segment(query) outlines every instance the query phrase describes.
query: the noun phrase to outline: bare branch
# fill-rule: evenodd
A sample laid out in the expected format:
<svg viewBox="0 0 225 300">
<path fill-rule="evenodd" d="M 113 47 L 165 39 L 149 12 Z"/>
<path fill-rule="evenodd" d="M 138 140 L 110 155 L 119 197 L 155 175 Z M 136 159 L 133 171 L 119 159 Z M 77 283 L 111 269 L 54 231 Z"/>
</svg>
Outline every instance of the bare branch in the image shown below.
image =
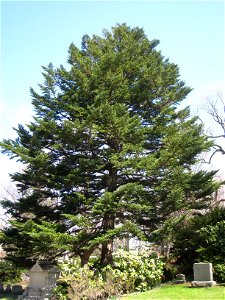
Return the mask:
<svg viewBox="0 0 225 300">
<path fill-rule="evenodd" d="M 225 109 L 224 94 L 222 90 L 217 90 L 219 91 L 216 91 L 214 96 L 209 96 L 205 98 L 205 105 L 201 108 L 204 110 L 211 116 L 215 123 L 219 125 L 223 132 L 221 134 L 213 132 L 213 131 L 208 129 L 208 137 L 211 139 L 217 140 L 221 138 L 225 138 Z M 206 163 L 211 163 L 212 159 L 216 153 L 221 153 L 223 156 L 225 153 L 225 149 L 217 143 L 213 148 L 214 148 L 213 152 L 210 157 L 208 162 Z"/>
<path fill-rule="evenodd" d="M 216 92 L 216 98 L 212 96 L 205 97 L 206 105 L 203 106 L 203 109 L 209 114 L 210 114 L 217 123 L 222 126 L 223 130 L 225 128 L 223 119 L 224 109 L 225 104 L 224 101 L 224 96 L 222 91 L 220 90 Z M 222 109 L 221 111 L 221 107 L 222 105 Z"/>
<path fill-rule="evenodd" d="M 209 136 L 207 137 L 214 139 L 218 138 L 225 137 L 225 133 L 224 135 L 212 136 L 207 135 Z"/>
<path fill-rule="evenodd" d="M 216 153 L 221 153 L 223 155 L 225 154 L 225 150 L 219 145 L 215 145 L 213 148 L 215 149 L 211 155 L 208 161 L 207 162 L 204 158 L 203 161 L 204 163 L 211 164 L 212 159 Z"/>
</svg>

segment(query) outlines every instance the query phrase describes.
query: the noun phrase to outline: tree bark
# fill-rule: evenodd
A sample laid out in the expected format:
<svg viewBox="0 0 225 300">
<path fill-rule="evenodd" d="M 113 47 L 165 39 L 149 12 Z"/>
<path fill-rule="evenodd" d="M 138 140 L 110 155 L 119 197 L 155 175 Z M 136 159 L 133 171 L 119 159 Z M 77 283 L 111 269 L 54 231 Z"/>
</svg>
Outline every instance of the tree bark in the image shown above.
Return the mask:
<svg viewBox="0 0 225 300">
<path fill-rule="evenodd" d="M 89 259 L 94 250 L 93 248 L 91 249 L 90 249 L 81 254 L 80 253 L 81 267 L 84 267 L 89 261 Z"/>
<path fill-rule="evenodd" d="M 105 266 L 113 263 L 113 238 L 111 238 L 111 239 L 102 244 L 101 255 L 101 259 L 100 261 L 101 265 Z M 114 229 L 114 215 L 106 215 L 104 221 L 104 228 L 107 230 Z"/>
<path fill-rule="evenodd" d="M 112 256 L 113 250 L 113 239 L 108 242 L 103 244 L 102 243 L 101 257 L 101 261 L 100 261 L 102 266 L 111 265 L 112 265 L 113 261 L 113 254 Z"/>
<path fill-rule="evenodd" d="M 113 238 L 102 244 L 101 254 L 101 258 L 100 262 L 102 266 L 111 265 L 112 265 L 113 261 Z M 109 192 L 113 192 L 116 190 L 117 186 L 117 170 L 115 166 L 113 164 L 109 163 L 108 168 L 109 173 L 108 182 L 108 190 Z M 103 220 L 103 230 L 108 231 L 106 230 L 114 229 L 115 227 L 115 217 L 113 212 L 111 211 L 107 211 L 109 212 L 106 212 L 104 217 Z M 118 148 L 119 146 L 112 140 L 107 143 L 111 146 L 111 148 L 117 151 L 118 153 Z"/>
</svg>

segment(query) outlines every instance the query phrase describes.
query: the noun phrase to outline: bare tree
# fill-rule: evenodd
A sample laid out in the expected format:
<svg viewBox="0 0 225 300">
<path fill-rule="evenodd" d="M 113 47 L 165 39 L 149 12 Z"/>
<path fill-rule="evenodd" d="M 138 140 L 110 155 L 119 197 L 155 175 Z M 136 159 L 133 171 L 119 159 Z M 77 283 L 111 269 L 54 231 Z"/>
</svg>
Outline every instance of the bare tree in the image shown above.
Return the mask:
<svg viewBox="0 0 225 300">
<path fill-rule="evenodd" d="M 215 131 L 215 127 L 208 129 L 207 131 L 209 138 L 213 139 L 215 143 L 213 147 L 213 151 L 209 159 L 209 163 L 211 163 L 213 156 L 217 153 L 221 153 L 223 156 L 225 153 L 225 147 L 222 145 L 223 143 L 221 139 L 225 139 L 225 109 L 224 94 L 222 90 L 218 90 L 220 91 L 216 91 L 215 95 L 211 96 L 207 96 L 205 99 L 205 103 L 203 107 L 203 108 L 211 117 L 214 122 L 215 125 L 217 125 Z"/>
<path fill-rule="evenodd" d="M 225 108 L 224 93 L 222 90 L 218 90 L 211 95 L 207 97 L 203 100 L 205 100 L 204 104 L 202 108 L 207 114 L 211 119 L 212 123 L 210 125 L 210 120 L 207 118 L 209 121 L 205 122 L 205 131 L 209 138 L 214 141 L 214 145 L 212 151 L 210 155 L 207 159 L 203 159 L 205 163 L 211 164 L 213 159 L 216 154 L 225 155 Z M 218 205 L 224 207 L 225 207 L 225 194 L 224 183 L 215 193 L 214 191 L 212 206 Z M 218 181 L 223 182 L 224 174 L 217 174 Z"/>
</svg>

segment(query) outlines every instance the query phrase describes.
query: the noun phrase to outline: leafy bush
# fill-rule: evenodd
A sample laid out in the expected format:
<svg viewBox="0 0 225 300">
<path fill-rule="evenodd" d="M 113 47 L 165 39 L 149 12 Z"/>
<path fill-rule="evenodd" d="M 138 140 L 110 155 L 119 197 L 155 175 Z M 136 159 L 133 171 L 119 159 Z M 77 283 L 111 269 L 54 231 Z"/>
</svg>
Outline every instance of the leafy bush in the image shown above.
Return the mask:
<svg viewBox="0 0 225 300">
<path fill-rule="evenodd" d="M 68 292 L 69 299 L 106 299 L 110 296 L 115 295 L 119 295 L 127 292 L 142 291 L 146 291 L 160 283 L 163 273 L 163 264 L 154 253 L 151 257 L 147 252 L 139 253 L 135 251 L 130 252 L 119 250 L 114 255 L 114 266 L 109 265 L 103 268 L 98 265 L 96 269 L 97 264 L 93 262 L 82 268 L 80 266 L 79 260 L 72 260 L 61 264 L 62 274 L 62 278 L 65 284 L 69 285 Z M 65 299 L 63 295 L 57 299 Z"/>
<path fill-rule="evenodd" d="M 104 271 L 109 274 L 113 277 L 118 288 L 122 292 L 145 291 L 159 284 L 161 281 L 163 274 L 163 263 L 158 258 L 156 254 L 149 255 L 145 250 L 140 253 L 136 251 L 129 251 L 120 250 L 115 253 L 114 258 L 114 263 L 113 267 L 107 266 Z"/>
<path fill-rule="evenodd" d="M 53 291 L 53 295 L 51 299 L 52 300 L 59 300 L 57 299 L 63 300 L 67 300 L 68 298 L 68 294 L 67 289 L 64 285 L 64 284 L 59 283 L 55 289 Z"/>
<path fill-rule="evenodd" d="M 21 269 L 15 267 L 11 262 L 4 260 L 5 261 L 0 261 L 0 276 L 1 282 L 6 283 L 12 283 L 20 280 L 20 278 L 22 271 Z"/>
<path fill-rule="evenodd" d="M 219 282 L 225 282 L 225 267 L 224 263 L 222 264 L 217 264 L 213 265 L 214 273 L 214 279 Z"/>
<path fill-rule="evenodd" d="M 82 299 L 86 299 L 93 300 L 101 297 L 103 299 L 106 292 L 103 287 L 104 287 L 104 283 L 102 278 L 100 274 L 95 272 L 95 271 L 90 269 L 91 265 L 87 265 L 81 268 L 79 259 L 72 259 L 65 262 L 60 265 L 62 278 L 60 283 L 61 287 L 59 286 L 56 290 L 55 294 L 60 291 L 57 295 L 56 299 L 65 300 L 65 294 L 62 286 L 68 286 L 67 293 L 68 297 L 73 300 Z"/>
<path fill-rule="evenodd" d="M 63 295 L 63 287 L 67 286 L 67 295 L 70 299 L 74 300 L 81 299 L 87 299 L 91 300 L 98 299 L 107 299 L 111 295 L 120 295 L 116 285 L 114 284 L 113 280 L 109 274 L 103 279 L 102 271 L 99 267 L 97 270 L 94 266 L 94 261 L 83 267 L 80 267 L 80 263 L 79 259 L 72 259 L 60 265 L 62 278 L 60 283 L 56 290 L 55 295 L 57 294 L 56 299 L 65 300 L 65 292 Z"/>
</svg>

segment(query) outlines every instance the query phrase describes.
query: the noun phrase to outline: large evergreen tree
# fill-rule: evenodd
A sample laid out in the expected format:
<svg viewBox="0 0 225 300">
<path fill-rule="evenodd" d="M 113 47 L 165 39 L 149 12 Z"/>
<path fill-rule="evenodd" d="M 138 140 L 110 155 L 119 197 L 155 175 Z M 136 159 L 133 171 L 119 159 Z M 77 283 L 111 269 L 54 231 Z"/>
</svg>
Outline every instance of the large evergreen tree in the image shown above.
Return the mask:
<svg viewBox="0 0 225 300">
<path fill-rule="evenodd" d="M 178 66 L 163 57 L 160 51 L 156 50 L 158 40 L 149 40 L 141 28 L 131 28 L 123 24 L 113 27 L 111 31 L 104 30 L 103 36 L 83 36 L 81 50 L 72 43 L 69 48 L 69 59 L 70 69 L 66 70 L 63 66 L 56 68 L 51 64 L 43 69 L 44 80 L 40 94 L 31 89 L 32 101 L 35 111 L 34 121 L 26 126 L 19 125 L 16 130 L 18 138 L 14 140 L 4 140 L 1 144 L 3 152 L 20 160 L 24 165 L 24 170 L 11 175 L 22 195 L 16 202 L 3 201 L 2 205 L 12 217 L 9 227 L 4 230 L 0 239 L 10 259 L 34 259 L 38 257 L 52 258 L 67 250 L 81 257 L 82 264 L 86 263 L 94 249 L 101 246 L 101 264 L 109 264 L 112 260 L 113 238 L 131 235 L 149 239 L 152 230 L 160 227 L 177 212 L 183 212 L 190 209 L 204 207 L 216 185 L 213 181 L 213 173 L 202 172 L 194 173 L 191 168 L 198 160 L 200 154 L 212 145 L 202 133 L 202 127 L 198 123 L 196 118 L 190 118 L 188 108 L 178 109 L 179 104 L 191 90 L 180 78 Z"/>
</svg>

